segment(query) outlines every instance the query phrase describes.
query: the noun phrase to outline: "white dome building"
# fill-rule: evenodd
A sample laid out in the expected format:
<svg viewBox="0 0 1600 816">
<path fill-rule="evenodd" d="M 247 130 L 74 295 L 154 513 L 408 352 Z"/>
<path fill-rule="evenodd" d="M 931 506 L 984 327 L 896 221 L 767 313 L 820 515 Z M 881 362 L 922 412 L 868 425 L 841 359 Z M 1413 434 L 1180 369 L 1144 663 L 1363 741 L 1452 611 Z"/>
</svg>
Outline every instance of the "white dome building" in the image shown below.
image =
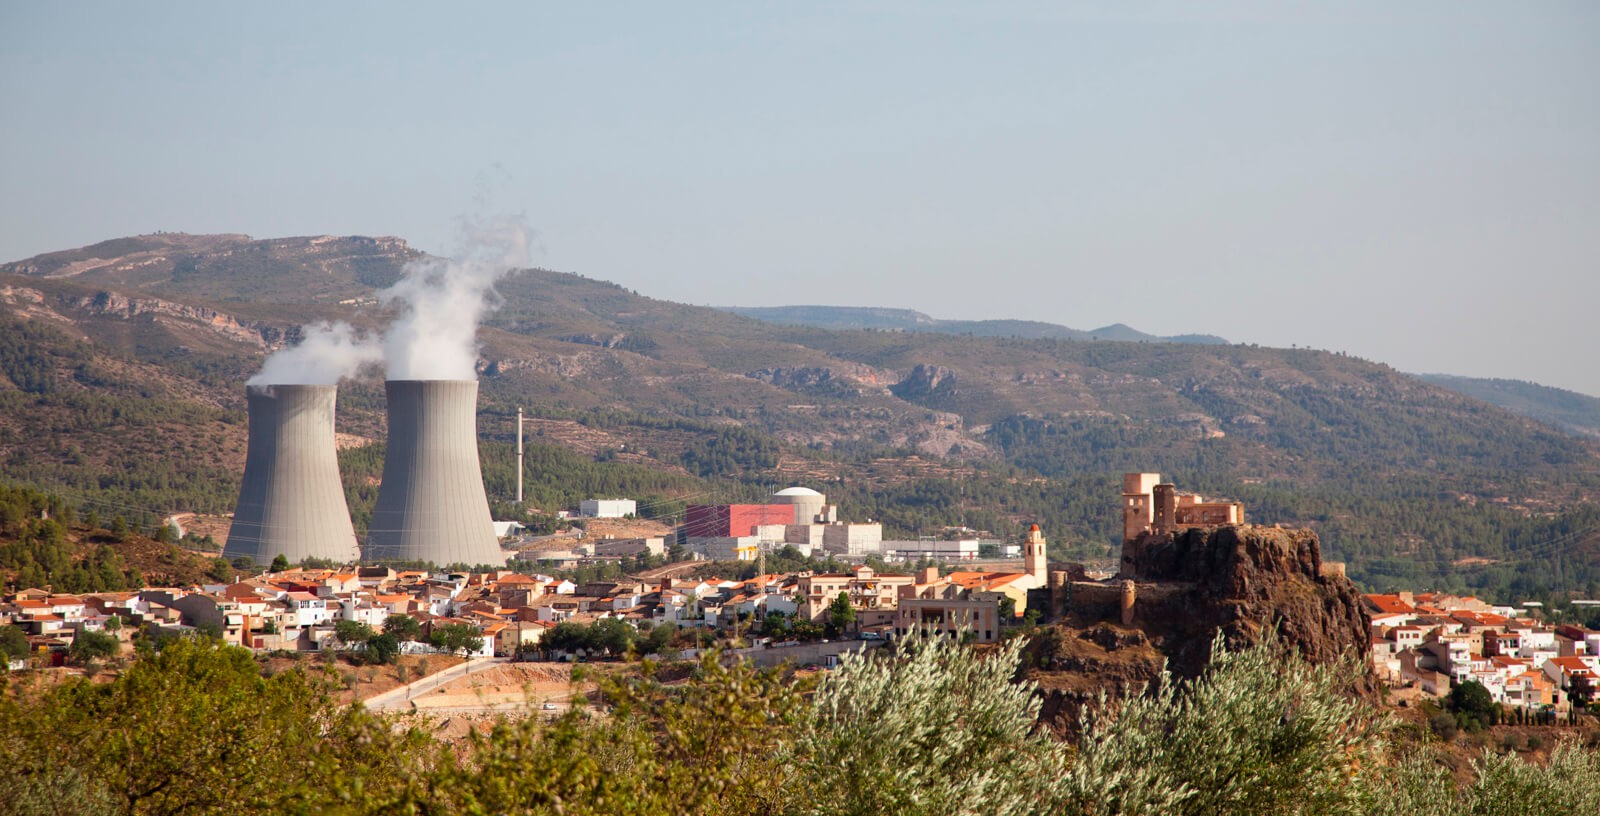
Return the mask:
<svg viewBox="0 0 1600 816">
<path fill-rule="evenodd" d="M 812 489 L 797 486 L 784 489 L 772 494 L 769 504 L 793 505 L 795 514 L 795 524 L 805 525 L 817 523 L 826 523 L 832 520 L 827 508 L 825 495 Z"/>
</svg>

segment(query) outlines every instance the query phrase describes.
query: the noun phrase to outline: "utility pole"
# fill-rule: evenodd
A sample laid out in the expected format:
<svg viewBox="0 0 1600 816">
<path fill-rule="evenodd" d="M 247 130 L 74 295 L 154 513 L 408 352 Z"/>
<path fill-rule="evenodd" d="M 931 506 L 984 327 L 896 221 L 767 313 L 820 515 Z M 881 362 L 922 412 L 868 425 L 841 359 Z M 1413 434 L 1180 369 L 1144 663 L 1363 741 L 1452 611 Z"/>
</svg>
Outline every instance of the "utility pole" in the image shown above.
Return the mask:
<svg viewBox="0 0 1600 816">
<path fill-rule="evenodd" d="M 523 432 L 523 412 L 522 407 L 518 405 L 517 414 L 517 445 L 516 456 L 517 482 L 516 501 L 520 507 L 524 499 L 524 455 Z"/>
</svg>

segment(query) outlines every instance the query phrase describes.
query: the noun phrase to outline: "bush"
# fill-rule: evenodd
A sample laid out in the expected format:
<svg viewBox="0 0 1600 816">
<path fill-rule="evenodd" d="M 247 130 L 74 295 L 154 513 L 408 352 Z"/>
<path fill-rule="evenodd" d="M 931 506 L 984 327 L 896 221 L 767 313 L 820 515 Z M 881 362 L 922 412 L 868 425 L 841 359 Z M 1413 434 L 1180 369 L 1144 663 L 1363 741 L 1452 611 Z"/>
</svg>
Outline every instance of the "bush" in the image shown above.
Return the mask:
<svg viewBox="0 0 1600 816">
<path fill-rule="evenodd" d="M 1362 787 L 1351 783 L 1362 767 L 1374 766 L 1391 723 L 1351 691 L 1366 669 L 1355 660 L 1332 665 L 1308 665 L 1285 651 L 1271 632 L 1259 643 L 1237 652 L 1227 652 L 1220 632 L 1213 643 L 1210 664 L 1201 678 L 1182 684 L 1164 672 L 1155 691 L 1128 701 L 1114 718 L 1086 711 L 1077 759 L 1061 782 L 1073 811 L 1088 813 L 1359 813 L 1365 809 Z"/>
<path fill-rule="evenodd" d="M 335 626 L 335 635 L 343 644 L 350 645 L 366 642 L 376 634 L 371 626 L 363 622 L 350 620 L 339 620 Z"/>
<path fill-rule="evenodd" d="M 1459 730 L 1457 719 L 1449 713 L 1440 712 L 1429 719 L 1429 726 L 1433 733 L 1440 739 L 1447 742 L 1454 740 Z"/>
<path fill-rule="evenodd" d="M 1047 795 L 1048 784 L 1067 767 L 1064 747 L 1035 731 L 1040 704 L 1031 684 L 1010 682 L 1020 662 L 1020 641 L 1006 645 L 994 658 L 985 658 L 949 639 L 914 634 L 900 641 L 901 655 L 884 659 L 849 652 L 818 689 L 809 716 L 802 721 L 796 749 L 800 779 L 794 787 L 800 813 L 967 813 L 1020 814 L 1032 812 Z"/>
<path fill-rule="evenodd" d="M 75 638 L 69 653 L 72 659 L 83 666 L 96 658 L 104 659 L 114 657 L 119 653 L 121 646 L 120 642 L 115 636 L 101 632 L 85 630 L 79 632 Z"/>
<path fill-rule="evenodd" d="M 14 625 L 0 625 L 0 658 L 23 659 L 30 655 L 29 643 L 21 628 Z"/>
<path fill-rule="evenodd" d="M 392 634 L 402 641 L 414 641 L 419 639 L 421 630 L 420 623 L 414 618 L 408 615 L 400 614 L 394 614 L 387 617 L 383 625 L 383 631 L 388 634 Z"/>
<path fill-rule="evenodd" d="M 367 645 L 365 656 L 366 662 L 374 664 L 392 664 L 397 662 L 400 652 L 400 641 L 395 635 L 388 633 L 375 635 L 366 641 Z"/>
<path fill-rule="evenodd" d="M 1476 780 L 1466 791 L 1466 813 L 1485 816 L 1514 813 L 1532 816 L 1590 816 L 1600 812 L 1600 753 L 1583 749 L 1575 739 L 1565 739 L 1556 746 L 1544 765 L 1525 761 L 1513 754 L 1503 755 L 1487 752 L 1474 763 Z"/>
<path fill-rule="evenodd" d="M 1457 714 L 1457 723 L 1463 729 L 1474 731 L 1490 726 L 1497 720 L 1498 708 L 1490 692 L 1481 684 L 1475 681 L 1465 681 L 1454 686 L 1447 699 L 1449 708 Z"/>
</svg>

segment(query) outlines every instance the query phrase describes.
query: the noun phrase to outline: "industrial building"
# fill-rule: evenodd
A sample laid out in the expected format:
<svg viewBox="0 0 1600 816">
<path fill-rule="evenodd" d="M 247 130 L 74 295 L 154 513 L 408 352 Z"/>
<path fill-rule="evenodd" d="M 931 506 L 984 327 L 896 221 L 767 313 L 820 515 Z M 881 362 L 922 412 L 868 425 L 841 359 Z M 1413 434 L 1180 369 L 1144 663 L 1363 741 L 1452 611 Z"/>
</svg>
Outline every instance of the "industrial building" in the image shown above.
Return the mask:
<svg viewBox="0 0 1600 816">
<path fill-rule="evenodd" d="M 580 514 L 585 517 L 596 518 L 623 518 L 637 514 L 637 505 L 635 500 L 627 499 L 590 499 L 580 502 Z"/>
<path fill-rule="evenodd" d="M 829 553 L 852 558 L 882 554 L 882 525 L 878 523 L 837 523 L 820 526 L 823 533 L 823 547 Z"/>
<path fill-rule="evenodd" d="M 689 505 L 686 509 L 683 533 L 690 538 L 721 538 L 752 535 L 756 527 L 768 525 L 794 525 L 795 510 L 791 505 L 763 504 L 721 504 L 717 505 Z"/>
<path fill-rule="evenodd" d="M 979 557 L 979 539 L 951 540 L 887 540 L 882 542 L 882 550 L 886 559 L 902 561 L 918 561 L 926 559 L 944 562 L 951 561 L 974 560 Z"/>
<path fill-rule="evenodd" d="M 791 523 L 797 525 L 828 524 L 837 522 L 837 508 L 826 504 L 826 495 L 812 489 L 796 486 L 777 491 L 769 498 L 768 505 L 791 505 L 794 509 L 794 517 Z"/>
<path fill-rule="evenodd" d="M 223 555 L 227 559 L 246 557 L 263 566 L 282 556 L 294 564 L 311 557 L 348 563 L 360 555 L 338 469 L 334 431 L 336 385 L 256 385 L 247 387 L 249 434 L 245 471 Z"/>
<path fill-rule="evenodd" d="M 505 564 L 506 556 L 498 545 L 485 493 L 479 461 L 476 428 L 476 380 L 390 380 L 385 383 L 388 408 L 387 451 L 382 480 L 370 526 L 365 555 L 368 560 L 422 561 L 437 564 Z"/>
<path fill-rule="evenodd" d="M 791 487 L 774 493 L 765 504 L 692 505 L 687 508 L 681 532 L 691 550 L 713 560 L 752 560 L 763 550 L 770 551 L 791 545 L 807 556 L 823 551 L 846 557 L 861 558 L 882 553 L 882 525 L 875 523 L 841 523 L 837 521 L 837 508 L 827 504 L 825 494 L 803 487 Z"/>
</svg>

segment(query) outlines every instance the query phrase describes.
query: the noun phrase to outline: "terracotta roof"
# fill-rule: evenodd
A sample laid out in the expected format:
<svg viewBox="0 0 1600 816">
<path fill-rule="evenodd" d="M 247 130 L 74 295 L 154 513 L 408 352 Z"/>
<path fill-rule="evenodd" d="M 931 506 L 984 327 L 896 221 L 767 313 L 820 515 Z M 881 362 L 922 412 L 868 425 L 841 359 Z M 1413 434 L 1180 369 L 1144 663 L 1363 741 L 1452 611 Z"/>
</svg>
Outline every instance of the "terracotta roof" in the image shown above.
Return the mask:
<svg viewBox="0 0 1600 816">
<path fill-rule="evenodd" d="M 1549 658 L 1549 662 L 1553 663 L 1559 667 L 1563 672 L 1570 673 L 1588 673 L 1592 674 L 1595 672 L 1583 658 L 1575 656 L 1566 656 L 1562 657 Z"/>
<path fill-rule="evenodd" d="M 1380 614 L 1400 614 L 1411 613 L 1415 611 L 1413 606 L 1402 601 L 1395 595 L 1368 594 L 1364 596 L 1368 603 L 1374 607 Z"/>
</svg>

